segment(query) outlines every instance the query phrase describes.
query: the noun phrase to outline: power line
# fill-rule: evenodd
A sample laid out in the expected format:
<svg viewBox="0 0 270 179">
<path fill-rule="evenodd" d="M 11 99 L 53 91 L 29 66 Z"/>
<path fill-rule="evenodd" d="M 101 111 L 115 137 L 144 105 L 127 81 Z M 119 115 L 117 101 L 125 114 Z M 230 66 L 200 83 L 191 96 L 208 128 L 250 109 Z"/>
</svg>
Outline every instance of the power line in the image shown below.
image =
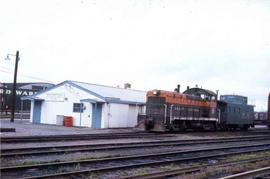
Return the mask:
<svg viewBox="0 0 270 179">
<path fill-rule="evenodd" d="M 19 73 L 19 76 L 26 78 L 31 79 L 37 80 L 50 83 L 55 83 L 52 81 L 48 80 L 37 77 L 31 76 L 29 75 L 25 75 L 21 73 Z M 12 71 L 7 71 L 10 69 L 6 68 L 8 70 L 4 70 L 0 69 L 0 73 L 1 72 L 9 74 L 12 74 Z M 2 69 L 3 67 L 0 66 Z"/>
</svg>

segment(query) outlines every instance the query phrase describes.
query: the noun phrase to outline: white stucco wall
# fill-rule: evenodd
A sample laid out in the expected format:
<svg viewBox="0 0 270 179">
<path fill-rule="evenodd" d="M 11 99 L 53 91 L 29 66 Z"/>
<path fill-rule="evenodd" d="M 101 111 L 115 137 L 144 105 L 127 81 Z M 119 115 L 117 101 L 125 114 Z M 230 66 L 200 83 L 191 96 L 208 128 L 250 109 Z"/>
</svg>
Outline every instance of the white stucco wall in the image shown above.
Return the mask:
<svg viewBox="0 0 270 179">
<path fill-rule="evenodd" d="M 128 105 L 124 104 L 116 104 L 112 103 L 111 105 L 110 103 L 110 114 L 108 127 L 110 128 L 119 127 L 127 127 L 126 122 L 127 124 L 128 114 Z"/>
<path fill-rule="evenodd" d="M 108 118 L 109 120 L 109 105 L 111 104 L 106 103 L 105 102 L 102 106 L 101 122 L 101 128 L 108 128 L 109 123 Z"/>
<path fill-rule="evenodd" d="M 137 116 L 140 111 L 143 110 L 142 107 L 136 105 L 122 104 L 118 104 L 112 103 L 108 105 L 107 114 L 104 115 L 109 117 L 104 121 L 107 121 L 105 127 L 107 128 L 126 127 L 135 127 L 137 123 Z"/>
<path fill-rule="evenodd" d="M 90 127 L 92 127 L 92 104 L 89 103 L 89 102 L 85 102 L 83 103 L 84 107 L 84 110 L 81 117 L 82 117 L 82 119 L 81 126 Z"/>
<path fill-rule="evenodd" d="M 92 104 L 89 102 L 83 102 L 84 106 L 84 110 L 81 114 L 79 113 L 73 112 L 73 103 L 80 103 L 80 100 L 85 99 L 91 99 L 101 101 L 103 100 L 92 95 L 85 91 L 67 84 L 64 84 L 55 88 L 40 94 L 35 97 L 45 100 L 41 104 L 41 123 L 52 124 L 56 124 L 57 115 L 72 116 L 73 118 L 73 126 L 79 126 L 92 127 Z M 106 128 L 129 127 L 134 127 L 137 123 L 137 114 L 141 112 L 145 112 L 145 107 L 138 106 L 134 105 L 125 104 L 107 103 L 103 103 L 102 107 L 101 124 L 101 128 Z M 34 102 L 32 100 L 31 105 L 31 115 L 30 120 L 32 123 L 33 115 L 33 107 Z"/>
<path fill-rule="evenodd" d="M 84 91 L 66 84 L 63 85 L 58 87 L 47 92 L 41 94 L 36 97 L 38 97 L 44 99 L 44 101 L 42 101 L 41 112 L 41 123 L 52 124 L 56 124 L 56 116 L 58 115 L 71 116 L 73 117 L 73 125 L 76 126 L 84 126 L 91 127 L 91 119 L 87 116 L 92 114 L 91 111 L 91 105 L 86 105 L 86 108 L 80 116 L 80 113 L 74 112 L 73 111 L 73 103 L 80 103 L 81 98 L 82 99 L 88 99 L 88 98 L 92 99 L 101 100 L 96 97 Z"/>
<path fill-rule="evenodd" d="M 34 107 L 33 109 L 34 105 L 34 101 L 32 100 L 31 101 L 30 115 L 30 122 L 33 122 L 33 111 Z"/>
</svg>

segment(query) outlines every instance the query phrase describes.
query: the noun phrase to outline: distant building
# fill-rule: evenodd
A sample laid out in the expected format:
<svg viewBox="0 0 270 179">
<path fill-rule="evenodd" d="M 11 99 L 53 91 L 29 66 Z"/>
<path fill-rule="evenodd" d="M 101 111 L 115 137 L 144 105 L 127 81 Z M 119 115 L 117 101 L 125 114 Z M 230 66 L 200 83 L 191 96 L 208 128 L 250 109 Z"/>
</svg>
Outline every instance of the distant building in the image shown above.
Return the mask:
<svg viewBox="0 0 270 179">
<path fill-rule="evenodd" d="M 258 125 L 266 125 L 267 123 L 267 118 L 268 116 L 266 111 L 264 112 L 255 112 L 254 115 L 254 119 L 255 117 L 254 123 Z"/>
<path fill-rule="evenodd" d="M 28 101 L 24 101 L 22 105 L 21 100 L 20 98 L 24 96 L 29 96 L 34 94 L 42 90 L 44 90 L 53 86 L 55 85 L 48 83 L 43 83 L 39 82 L 37 83 L 17 83 L 16 88 L 16 98 L 15 111 L 17 112 L 21 110 L 25 111 L 26 112 L 30 112 L 30 102 Z M 1 113 L 9 112 L 11 110 L 12 102 L 12 95 L 13 83 L 0 83 L 0 107 Z M 23 106 L 23 109 L 20 107 Z"/>
<path fill-rule="evenodd" d="M 138 113 L 143 113 L 145 109 L 146 97 L 146 92 L 144 91 L 134 90 L 129 88 L 131 85 L 125 88 L 107 86 L 87 83 L 72 81 L 65 81 L 53 87 L 34 95 L 21 98 L 24 100 L 31 100 L 31 106 L 30 121 L 34 123 L 57 124 L 62 125 L 61 116 L 71 116 L 73 119 L 73 126 L 83 126 L 95 128 L 106 128 L 129 127 L 134 127 L 137 123 L 137 119 Z"/>
</svg>

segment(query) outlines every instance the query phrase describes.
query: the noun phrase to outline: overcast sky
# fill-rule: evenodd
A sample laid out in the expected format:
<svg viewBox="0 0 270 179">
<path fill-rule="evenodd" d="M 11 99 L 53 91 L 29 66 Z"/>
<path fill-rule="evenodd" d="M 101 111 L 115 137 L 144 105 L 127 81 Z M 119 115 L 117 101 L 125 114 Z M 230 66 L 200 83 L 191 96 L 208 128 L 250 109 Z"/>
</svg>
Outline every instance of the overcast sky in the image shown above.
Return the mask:
<svg viewBox="0 0 270 179">
<path fill-rule="evenodd" d="M 132 84 L 132 88 L 144 90 L 156 89 L 173 90 L 177 84 L 181 85 L 182 92 L 188 85 L 192 87 L 198 85 L 214 91 L 218 89 L 220 94 L 238 94 L 248 96 L 250 103 L 256 105 L 256 111 L 266 110 L 267 97 L 270 90 L 270 0 L 264 0 L 160 0 L 22 0 L 0 0 L 0 82 L 12 82 L 15 60 L 5 61 L 7 53 L 15 54 L 19 49 L 21 59 L 19 63 L 18 82 L 27 82 L 38 81 L 58 83 L 67 80 L 73 80 L 115 86 L 128 82 Z"/>
</svg>

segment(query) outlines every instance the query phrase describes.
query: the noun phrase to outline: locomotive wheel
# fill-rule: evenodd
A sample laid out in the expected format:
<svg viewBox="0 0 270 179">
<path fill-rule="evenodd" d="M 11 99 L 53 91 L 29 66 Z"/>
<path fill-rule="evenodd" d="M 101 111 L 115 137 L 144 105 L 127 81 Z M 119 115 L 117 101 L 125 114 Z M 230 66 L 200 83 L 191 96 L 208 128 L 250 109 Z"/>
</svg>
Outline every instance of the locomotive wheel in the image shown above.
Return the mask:
<svg viewBox="0 0 270 179">
<path fill-rule="evenodd" d="M 244 125 L 245 126 L 241 127 L 241 130 L 246 131 L 248 130 L 249 126 L 248 125 Z"/>
<path fill-rule="evenodd" d="M 145 128 L 147 131 L 152 129 L 154 126 L 154 122 L 150 120 L 149 120 L 145 122 Z"/>
<path fill-rule="evenodd" d="M 170 128 L 171 131 L 179 131 L 179 126 L 176 124 L 172 124 Z"/>
<path fill-rule="evenodd" d="M 170 127 L 171 131 L 185 131 L 186 130 L 186 126 L 184 122 L 183 124 L 171 124 L 171 129 Z"/>
</svg>

